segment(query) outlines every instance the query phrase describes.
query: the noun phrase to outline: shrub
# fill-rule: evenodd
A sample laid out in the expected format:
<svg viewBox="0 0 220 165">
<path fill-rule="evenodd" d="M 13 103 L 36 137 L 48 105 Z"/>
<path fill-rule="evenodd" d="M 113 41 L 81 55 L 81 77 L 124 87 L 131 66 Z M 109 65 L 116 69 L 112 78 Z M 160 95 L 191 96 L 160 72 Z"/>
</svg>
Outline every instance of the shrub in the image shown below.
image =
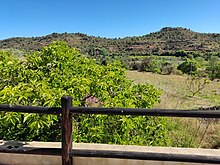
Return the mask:
<svg viewBox="0 0 220 165">
<path fill-rule="evenodd" d="M 161 64 L 158 60 L 153 57 L 147 57 L 149 58 L 144 58 L 141 62 L 139 66 L 138 71 L 143 71 L 155 73 L 161 73 Z"/>
<path fill-rule="evenodd" d="M 208 73 L 209 77 L 213 80 L 217 78 L 220 79 L 220 58 L 217 57 L 217 56 L 214 56 L 210 57 L 210 59 L 207 68 L 206 66 L 206 70 Z"/>
<path fill-rule="evenodd" d="M 168 62 L 164 62 L 162 65 L 161 70 L 162 74 L 169 75 L 172 73 L 174 73 L 175 69 L 173 65 L 171 64 L 173 63 Z"/>
<path fill-rule="evenodd" d="M 180 64 L 177 68 L 177 69 L 182 71 L 183 73 L 190 74 L 196 74 L 196 73 L 198 69 L 198 63 L 194 60 L 186 59 L 186 61 Z"/>
</svg>

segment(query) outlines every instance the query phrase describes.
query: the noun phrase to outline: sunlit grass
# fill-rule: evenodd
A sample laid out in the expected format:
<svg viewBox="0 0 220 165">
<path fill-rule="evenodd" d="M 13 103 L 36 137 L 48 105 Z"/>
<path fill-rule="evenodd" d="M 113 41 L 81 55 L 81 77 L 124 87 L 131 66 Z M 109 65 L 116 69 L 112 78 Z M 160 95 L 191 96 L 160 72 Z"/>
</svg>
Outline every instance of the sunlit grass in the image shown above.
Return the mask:
<svg viewBox="0 0 220 165">
<path fill-rule="evenodd" d="M 220 82 L 210 82 L 206 87 L 193 97 L 190 97 L 190 92 L 186 85 L 187 76 L 172 75 L 162 75 L 143 72 L 132 71 L 128 71 L 127 74 L 128 78 L 134 81 L 134 83 L 148 83 L 153 85 L 157 88 L 163 90 L 161 97 L 161 102 L 155 105 L 154 108 L 179 109 L 196 109 L 201 107 L 220 106 Z M 220 148 L 220 133 L 219 129 L 220 127 L 220 123 L 214 119 L 210 120 L 203 119 L 187 118 L 168 118 L 169 122 L 169 134 L 170 142 L 167 146 L 180 147 L 192 147 L 199 148 L 197 147 L 212 148 Z"/>
<path fill-rule="evenodd" d="M 190 92 L 188 88 L 187 87 L 186 80 L 187 82 L 187 76 L 173 75 L 162 75 L 143 72 L 132 71 L 128 71 L 127 74 L 128 78 L 134 81 L 134 83 L 148 83 L 153 85 L 157 88 L 162 90 L 163 91 L 161 97 L 161 102 L 155 105 L 156 108 L 165 108 L 186 109 L 192 109 L 202 107 L 206 107 L 220 105 L 220 82 L 211 82 L 202 90 L 196 95 L 194 97 L 190 97 Z"/>
</svg>

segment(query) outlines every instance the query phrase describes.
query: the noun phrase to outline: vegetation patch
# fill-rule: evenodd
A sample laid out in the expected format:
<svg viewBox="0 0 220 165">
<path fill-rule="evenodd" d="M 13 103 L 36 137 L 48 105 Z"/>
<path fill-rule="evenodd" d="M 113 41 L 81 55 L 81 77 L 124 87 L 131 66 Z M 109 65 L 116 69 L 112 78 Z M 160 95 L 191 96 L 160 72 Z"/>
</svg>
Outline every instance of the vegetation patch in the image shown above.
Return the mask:
<svg viewBox="0 0 220 165">
<path fill-rule="evenodd" d="M 220 83 L 216 81 L 211 81 L 204 78 L 192 77 L 185 75 L 165 75 L 143 72 L 132 71 L 128 71 L 126 75 L 132 80 L 136 83 L 149 83 L 162 90 L 161 100 L 159 103 L 155 104 L 154 108 L 181 109 L 198 109 L 202 107 L 214 107 L 220 104 Z M 166 145 L 176 147 L 189 147 L 220 148 L 220 131 L 219 133 L 220 125 L 219 120 L 214 119 L 176 118 L 167 118 L 168 122 L 168 141 Z M 197 93 L 193 97 L 192 96 L 193 93 Z"/>
<path fill-rule="evenodd" d="M 91 106 L 114 107 L 151 108 L 155 103 L 159 101 L 160 91 L 155 89 L 152 85 L 146 84 L 135 84 L 125 76 L 125 71 L 120 62 L 114 62 L 106 64 L 100 64 L 97 60 L 83 56 L 75 49 L 62 42 L 55 42 L 39 51 L 35 51 L 24 55 L 22 59 L 8 52 L 4 51 L 0 52 L 0 104 L 37 106 L 60 107 L 60 100 L 63 95 L 68 95 L 73 97 L 73 106 Z M 166 119 L 161 117 L 148 117 L 114 116 L 92 115 L 74 115 L 74 120 L 73 141 L 78 142 L 105 143 L 120 144 L 157 145 L 165 145 L 167 140 L 166 136 L 167 130 L 167 126 Z M 61 119 L 59 115 L 42 115 L 18 113 L 10 113 L 0 112 L 0 139 L 29 141 L 33 140 L 46 141 L 61 141 L 60 123 Z"/>
</svg>

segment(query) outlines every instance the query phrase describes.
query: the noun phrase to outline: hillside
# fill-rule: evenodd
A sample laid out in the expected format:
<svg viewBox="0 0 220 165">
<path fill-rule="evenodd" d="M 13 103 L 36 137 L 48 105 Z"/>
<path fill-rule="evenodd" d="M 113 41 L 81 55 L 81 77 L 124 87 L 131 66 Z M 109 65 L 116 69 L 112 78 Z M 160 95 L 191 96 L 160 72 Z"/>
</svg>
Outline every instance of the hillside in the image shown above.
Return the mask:
<svg viewBox="0 0 220 165">
<path fill-rule="evenodd" d="M 6 40 L 0 40 L 0 49 L 13 49 L 27 51 L 34 50 L 38 50 L 54 41 L 58 40 L 62 40 L 79 49 L 82 53 L 92 55 L 100 54 L 100 51 L 104 51 L 109 54 L 116 55 L 120 54 L 121 55 L 125 54 L 128 55 L 137 55 L 160 54 L 170 52 L 172 53 L 178 50 L 192 51 L 196 51 L 201 53 L 212 52 L 220 52 L 220 34 L 212 33 L 202 33 L 194 32 L 188 29 L 179 27 L 175 28 L 166 27 L 161 29 L 160 31 L 141 36 L 118 38 L 113 39 L 90 36 L 80 33 L 61 33 L 63 34 L 54 33 L 46 36 L 38 37 L 25 38 L 21 37 L 5 39 Z"/>
</svg>

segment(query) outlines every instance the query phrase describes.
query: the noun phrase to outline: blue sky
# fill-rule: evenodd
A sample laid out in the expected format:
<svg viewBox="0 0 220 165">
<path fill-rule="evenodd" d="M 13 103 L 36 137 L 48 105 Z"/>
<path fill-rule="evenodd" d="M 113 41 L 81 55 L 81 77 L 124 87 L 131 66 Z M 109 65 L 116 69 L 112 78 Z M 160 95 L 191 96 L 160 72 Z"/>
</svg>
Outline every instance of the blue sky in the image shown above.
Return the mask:
<svg viewBox="0 0 220 165">
<path fill-rule="evenodd" d="M 0 40 L 12 37 L 31 37 L 47 35 L 54 32 L 61 33 L 66 32 L 71 33 L 80 32 L 90 35 L 113 38 L 129 36 L 137 36 L 146 34 L 157 31 L 164 27 L 184 27 L 198 32 L 215 33 L 220 33 L 220 0 L 0 0 Z"/>
</svg>

